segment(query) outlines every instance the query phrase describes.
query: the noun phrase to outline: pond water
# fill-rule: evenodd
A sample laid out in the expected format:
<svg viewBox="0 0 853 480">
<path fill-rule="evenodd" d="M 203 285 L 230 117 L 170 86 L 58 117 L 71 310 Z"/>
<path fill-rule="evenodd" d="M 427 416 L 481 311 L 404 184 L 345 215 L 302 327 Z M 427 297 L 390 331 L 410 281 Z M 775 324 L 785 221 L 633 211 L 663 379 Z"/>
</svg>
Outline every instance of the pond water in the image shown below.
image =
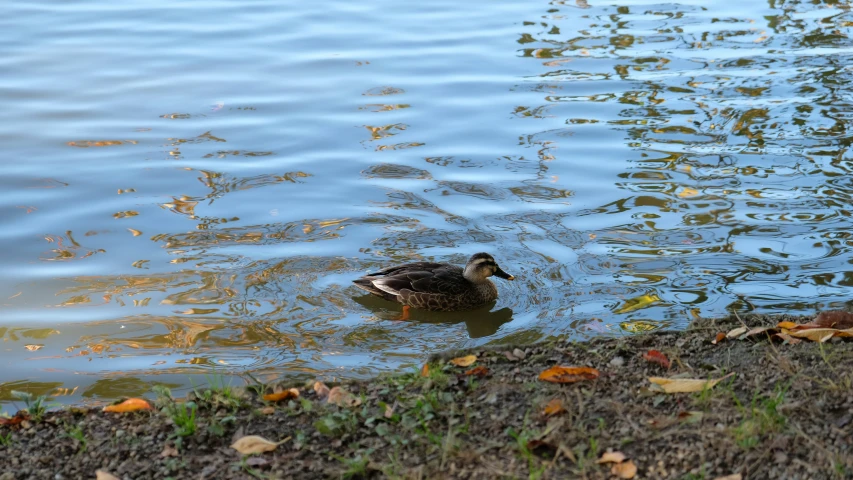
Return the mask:
<svg viewBox="0 0 853 480">
<path fill-rule="evenodd" d="M 275 1 L 5 0 L 0 19 L 0 216 L 0 401 L 10 401 L 14 389 L 50 395 L 55 402 L 97 402 L 144 393 L 157 382 L 181 391 L 220 376 L 236 383 L 247 372 L 258 378 L 354 378 L 420 364 L 427 354 L 448 348 L 539 340 L 558 335 L 574 339 L 685 327 L 690 320 L 738 311 L 812 313 L 821 308 L 843 308 L 853 300 L 851 121 L 853 117 L 853 14 L 844 1 L 717 2 L 441 0 L 428 2 Z M 434 260 L 460 264 L 477 251 L 491 252 L 516 282 L 497 281 L 501 296 L 494 306 L 462 314 L 413 313 L 410 321 L 398 321 L 399 307 L 364 295 L 350 283 L 361 274 L 396 262 Z"/>
</svg>

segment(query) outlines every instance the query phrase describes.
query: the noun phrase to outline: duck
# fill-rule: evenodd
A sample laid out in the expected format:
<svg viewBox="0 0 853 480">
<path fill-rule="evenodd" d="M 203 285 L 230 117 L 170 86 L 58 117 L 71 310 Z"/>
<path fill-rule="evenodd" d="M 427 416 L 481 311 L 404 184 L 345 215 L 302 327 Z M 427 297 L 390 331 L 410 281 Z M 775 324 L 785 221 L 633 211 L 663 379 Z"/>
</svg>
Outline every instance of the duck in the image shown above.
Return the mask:
<svg viewBox="0 0 853 480">
<path fill-rule="evenodd" d="M 464 268 L 447 263 L 417 262 L 388 267 L 375 273 L 370 273 L 353 281 L 358 288 L 390 301 L 402 304 L 404 318 L 408 316 L 408 309 L 412 308 L 433 311 L 460 311 L 473 309 L 496 300 L 498 296 L 497 286 L 488 279 L 493 276 L 512 281 L 515 277 L 501 269 L 491 254 L 481 252 L 471 256 Z"/>
</svg>

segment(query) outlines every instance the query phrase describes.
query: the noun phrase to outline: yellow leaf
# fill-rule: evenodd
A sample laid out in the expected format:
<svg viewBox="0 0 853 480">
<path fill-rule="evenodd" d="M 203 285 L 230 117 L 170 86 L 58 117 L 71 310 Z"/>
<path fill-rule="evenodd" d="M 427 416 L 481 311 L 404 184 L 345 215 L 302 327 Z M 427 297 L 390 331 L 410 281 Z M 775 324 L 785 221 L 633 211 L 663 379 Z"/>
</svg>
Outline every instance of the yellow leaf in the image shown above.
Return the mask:
<svg viewBox="0 0 853 480">
<path fill-rule="evenodd" d="M 468 356 L 455 358 L 451 360 L 450 359 L 450 363 L 460 367 L 467 367 L 471 365 L 477 361 L 477 356 L 473 355 L 466 355 Z"/>
<path fill-rule="evenodd" d="M 134 237 L 142 235 L 142 232 L 131 228 L 128 228 L 128 229 L 132 234 Z"/>
<path fill-rule="evenodd" d="M 605 452 L 598 461 L 596 462 L 600 464 L 605 463 L 620 463 L 626 460 L 626 456 L 621 452 Z"/>
<path fill-rule="evenodd" d="M 787 321 L 782 321 L 784 322 L 780 322 L 777 324 L 777 328 L 791 329 L 795 327 L 796 327 L 797 324 L 793 322 Z"/>
<path fill-rule="evenodd" d="M 650 377 L 649 381 L 654 384 L 659 385 L 665 393 L 682 393 L 697 392 L 712 388 L 721 381 L 735 374 L 732 372 L 725 376 L 718 379 L 709 380 L 697 379 L 666 378 L 660 377 Z"/>
<path fill-rule="evenodd" d="M 655 294 L 645 294 L 628 300 L 620 307 L 613 312 L 617 314 L 621 314 L 644 308 L 661 301 L 661 299 Z"/>
<path fill-rule="evenodd" d="M 571 383 L 583 380 L 592 380 L 598 378 L 599 374 L 599 370 L 589 367 L 576 367 L 554 366 L 540 373 L 538 378 L 541 380 L 556 383 Z"/>
<path fill-rule="evenodd" d="M 230 447 L 236 450 L 240 453 L 244 455 L 256 454 L 275 450 L 277 446 L 289 440 L 289 437 L 279 442 L 272 442 L 262 437 L 254 435 L 250 435 L 242 437 L 233 443 Z"/>
<path fill-rule="evenodd" d="M 634 478 L 637 472 L 637 468 L 631 459 L 626 462 L 616 464 L 615 463 L 611 469 L 611 473 L 617 476 L 621 479 L 630 479 Z"/>
<path fill-rule="evenodd" d="M 139 398 L 130 398 L 118 404 L 104 407 L 103 411 L 108 412 L 123 413 L 153 408 L 146 400 Z"/>
<path fill-rule="evenodd" d="M 299 390 L 295 388 L 291 388 L 286 390 L 269 394 L 263 395 L 263 400 L 268 401 L 277 402 L 283 400 L 299 397 Z"/>
</svg>

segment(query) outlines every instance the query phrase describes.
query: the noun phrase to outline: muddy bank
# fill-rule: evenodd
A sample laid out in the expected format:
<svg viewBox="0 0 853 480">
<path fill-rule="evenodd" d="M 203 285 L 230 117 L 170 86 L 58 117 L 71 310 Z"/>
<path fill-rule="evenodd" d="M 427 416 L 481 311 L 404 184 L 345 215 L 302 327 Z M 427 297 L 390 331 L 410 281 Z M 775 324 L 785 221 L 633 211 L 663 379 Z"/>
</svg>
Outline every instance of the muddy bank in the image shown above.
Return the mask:
<svg viewBox="0 0 853 480">
<path fill-rule="evenodd" d="M 352 396 L 335 396 L 343 406 L 331 404 L 310 386 L 298 385 L 299 397 L 272 403 L 261 399 L 276 386 L 229 387 L 218 385 L 190 395 L 191 404 L 173 402 L 160 390 L 155 409 L 126 413 L 73 409 L 44 413 L 19 424 L 0 426 L 0 480 L 39 478 L 61 479 L 94 478 L 97 469 L 125 479 L 166 478 L 619 478 L 613 472 L 630 475 L 629 461 L 637 469 L 634 478 L 710 479 L 739 473 L 744 478 L 839 479 L 853 476 L 853 342 L 836 337 L 825 343 L 771 341 L 766 334 L 712 344 L 716 334 L 741 326 L 740 319 L 698 321 L 689 330 L 577 343 L 564 342 L 448 353 L 430 359 L 428 373 L 408 372 L 339 385 Z M 718 379 L 732 373 L 713 388 L 694 393 L 662 393 L 653 387 L 649 377 Z M 599 377 L 562 385 L 541 380 L 538 375 L 555 365 L 592 367 Z M 245 456 L 229 446 L 244 435 L 257 435 L 276 443 L 269 452 Z M 749 316 L 741 319 L 749 326 L 774 325 L 782 319 L 805 323 L 807 318 Z M 596 462 L 606 451 L 621 452 L 627 459 L 620 464 Z M 657 349 L 671 362 L 669 370 L 643 356 Z M 478 357 L 469 366 L 455 366 L 449 360 L 470 355 Z"/>
</svg>

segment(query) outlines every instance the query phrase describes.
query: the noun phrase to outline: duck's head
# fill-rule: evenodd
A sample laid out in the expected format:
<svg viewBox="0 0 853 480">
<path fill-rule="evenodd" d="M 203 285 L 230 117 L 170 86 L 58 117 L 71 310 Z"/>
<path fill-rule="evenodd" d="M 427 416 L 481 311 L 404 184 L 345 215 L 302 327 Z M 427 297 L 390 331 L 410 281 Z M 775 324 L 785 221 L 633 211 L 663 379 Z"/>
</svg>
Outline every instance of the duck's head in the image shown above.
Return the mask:
<svg viewBox="0 0 853 480">
<path fill-rule="evenodd" d="M 497 264 L 492 256 L 486 253 L 476 253 L 468 261 L 463 273 L 464 278 L 473 283 L 481 283 L 486 282 L 488 277 L 493 276 L 509 280 L 514 280 L 514 277 L 501 269 Z"/>
</svg>

